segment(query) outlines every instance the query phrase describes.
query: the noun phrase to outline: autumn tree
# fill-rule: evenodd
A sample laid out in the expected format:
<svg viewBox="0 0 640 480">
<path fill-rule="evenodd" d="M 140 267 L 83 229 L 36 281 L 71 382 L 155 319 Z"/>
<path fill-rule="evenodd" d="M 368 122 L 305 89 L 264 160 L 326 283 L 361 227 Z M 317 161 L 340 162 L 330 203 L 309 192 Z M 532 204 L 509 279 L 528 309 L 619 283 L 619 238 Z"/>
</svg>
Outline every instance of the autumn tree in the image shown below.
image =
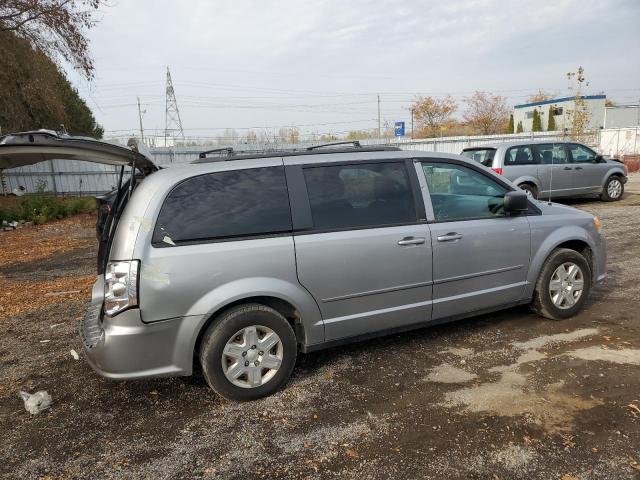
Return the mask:
<svg viewBox="0 0 640 480">
<path fill-rule="evenodd" d="M 571 138 L 583 141 L 587 141 L 587 131 L 590 121 L 590 115 L 588 109 L 587 103 L 582 92 L 589 84 L 584 75 L 584 68 L 580 65 L 576 72 L 568 72 L 567 77 L 569 84 L 569 88 L 575 91 L 573 110 L 566 111 L 569 122 Z"/>
<path fill-rule="evenodd" d="M 440 99 L 434 98 L 430 97 L 417 97 L 411 106 L 418 136 L 427 137 L 431 137 L 442 136 L 443 131 L 453 123 L 453 114 L 457 109 L 457 104 L 450 95 Z"/>
<path fill-rule="evenodd" d="M 510 110 L 506 103 L 506 98 L 498 95 L 493 95 L 486 92 L 476 91 L 472 96 L 466 98 L 467 108 L 463 115 L 464 119 L 474 132 L 481 134 L 495 134 L 503 132 L 506 127 Z"/>
<path fill-rule="evenodd" d="M 514 133 L 514 119 L 513 114 L 510 114 L 509 119 L 508 127 L 506 132 L 509 133 Z"/>
<path fill-rule="evenodd" d="M 551 99 L 551 95 L 539 89 L 537 93 L 532 95 L 527 98 L 527 103 L 535 103 L 544 101 L 549 100 Z"/>
<path fill-rule="evenodd" d="M 547 131 L 555 131 L 556 127 L 554 115 L 554 111 L 555 107 L 553 106 L 549 106 L 548 116 Z"/>
<path fill-rule="evenodd" d="M 16 36 L 27 40 L 35 50 L 39 50 L 59 65 L 62 60 L 71 64 L 87 78 L 92 78 L 94 66 L 89 50 L 89 40 L 86 35 L 86 31 L 95 25 L 94 14 L 100 6 L 105 5 L 105 0 L 1 0 L 0 5 L 0 32 L 13 32 Z"/>
</svg>

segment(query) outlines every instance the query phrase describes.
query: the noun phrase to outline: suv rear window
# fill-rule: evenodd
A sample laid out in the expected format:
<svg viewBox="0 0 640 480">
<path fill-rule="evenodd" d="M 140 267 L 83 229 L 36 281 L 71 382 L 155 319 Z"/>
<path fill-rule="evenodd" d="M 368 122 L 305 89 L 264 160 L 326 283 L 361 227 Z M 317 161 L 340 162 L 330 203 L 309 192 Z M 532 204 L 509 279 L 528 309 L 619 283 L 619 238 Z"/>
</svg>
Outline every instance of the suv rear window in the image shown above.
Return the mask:
<svg viewBox="0 0 640 480">
<path fill-rule="evenodd" d="M 487 167 L 491 167 L 492 163 L 496 150 L 492 148 L 490 149 L 475 149 L 463 150 L 462 155 L 475 161 Z"/>
<path fill-rule="evenodd" d="M 288 232 L 292 230 L 290 209 L 283 167 L 261 168 L 212 173 L 191 178 L 177 185 L 168 195 L 161 209 L 153 236 L 153 244 L 165 246 L 189 242 L 195 242 L 238 237 L 245 237 Z"/>
<path fill-rule="evenodd" d="M 310 204 L 314 228 L 321 230 L 375 227 L 388 225 L 412 223 L 416 222 L 416 210 L 407 172 L 403 163 L 385 163 L 363 164 L 355 164 L 304 168 L 304 173 Z"/>
</svg>

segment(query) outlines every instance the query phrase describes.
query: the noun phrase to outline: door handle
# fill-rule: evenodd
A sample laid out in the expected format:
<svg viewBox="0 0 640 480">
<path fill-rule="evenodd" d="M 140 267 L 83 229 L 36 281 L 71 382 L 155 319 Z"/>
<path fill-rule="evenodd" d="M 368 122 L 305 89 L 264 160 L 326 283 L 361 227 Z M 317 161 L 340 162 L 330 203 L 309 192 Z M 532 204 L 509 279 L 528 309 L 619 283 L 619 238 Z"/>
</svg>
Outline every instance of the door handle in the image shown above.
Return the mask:
<svg viewBox="0 0 640 480">
<path fill-rule="evenodd" d="M 572 170 L 572 168 L 570 167 L 564 167 L 564 170 Z"/>
<path fill-rule="evenodd" d="M 411 245 L 415 245 L 424 244 L 426 239 L 423 237 L 413 237 L 409 236 L 411 237 L 406 237 L 399 241 L 398 240 L 398 245 L 402 246 Z"/>
<path fill-rule="evenodd" d="M 576 167 L 575 170 L 581 170 L 584 168 L 582 167 Z"/>
<path fill-rule="evenodd" d="M 462 235 L 455 232 L 451 232 L 441 236 L 436 237 L 439 242 L 444 242 L 458 240 L 462 238 Z"/>
</svg>

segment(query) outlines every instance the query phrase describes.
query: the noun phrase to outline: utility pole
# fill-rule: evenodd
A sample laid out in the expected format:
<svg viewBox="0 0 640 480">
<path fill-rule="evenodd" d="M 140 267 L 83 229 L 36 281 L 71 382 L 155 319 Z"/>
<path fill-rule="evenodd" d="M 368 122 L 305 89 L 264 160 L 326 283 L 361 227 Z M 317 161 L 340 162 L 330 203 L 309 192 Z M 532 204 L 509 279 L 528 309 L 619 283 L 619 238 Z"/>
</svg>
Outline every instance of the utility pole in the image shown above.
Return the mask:
<svg viewBox="0 0 640 480">
<path fill-rule="evenodd" d="M 381 140 L 381 123 L 380 104 L 380 96 L 378 93 L 377 98 L 377 113 L 378 133 L 378 140 Z"/>
<path fill-rule="evenodd" d="M 415 109 L 411 108 L 411 138 L 413 141 L 414 137 L 414 110 Z"/>
<path fill-rule="evenodd" d="M 142 113 L 141 108 L 140 101 L 139 97 L 137 97 L 137 101 L 139 118 L 139 124 L 141 139 L 144 144 L 144 134 L 142 118 Z"/>
<path fill-rule="evenodd" d="M 172 83 L 169 67 L 167 67 L 166 78 L 166 98 L 165 121 L 165 146 L 167 146 L 167 139 L 170 135 L 174 138 L 178 135 L 184 140 L 184 134 L 174 89 Z"/>
</svg>

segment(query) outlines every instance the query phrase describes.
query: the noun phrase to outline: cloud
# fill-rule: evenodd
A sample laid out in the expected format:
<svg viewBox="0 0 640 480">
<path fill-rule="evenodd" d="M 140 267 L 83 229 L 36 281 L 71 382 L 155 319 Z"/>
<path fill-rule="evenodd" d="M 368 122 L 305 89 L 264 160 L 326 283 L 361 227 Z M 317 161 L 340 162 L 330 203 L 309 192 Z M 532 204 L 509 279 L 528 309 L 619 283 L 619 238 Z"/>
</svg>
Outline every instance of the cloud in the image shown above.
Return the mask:
<svg viewBox="0 0 640 480">
<path fill-rule="evenodd" d="M 206 0 L 141 2 L 122 0 L 103 9 L 101 22 L 90 33 L 97 68 L 95 84 L 89 85 L 72 76 L 107 130 L 133 129 L 137 124 L 136 95 L 140 95 L 147 111 L 144 120 L 149 129 L 163 128 L 165 67 L 170 64 L 185 128 L 210 128 L 317 123 L 317 131 L 375 127 L 374 121 L 328 127 L 319 124 L 376 118 L 376 93 L 382 92 L 383 116 L 389 120 L 406 115 L 406 107 L 415 93 L 453 94 L 458 100 L 477 89 L 504 93 L 512 104 L 539 88 L 561 92 L 566 89 L 565 73 L 583 64 L 593 89 L 603 90 L 625 102 L 639 96 L 640 64 L 629 52 L 638 52 L 637 20 L 640 16 L 640 2 L 633 0 L 598 1 L 594 0 L 523 1 L 477 0 L 451 2 L 411 0 L 376 2 L 364 0 L 273 1 L 211 2 Z M 346 92 L 352 96 L 335 97 Z"/>
</svg>

